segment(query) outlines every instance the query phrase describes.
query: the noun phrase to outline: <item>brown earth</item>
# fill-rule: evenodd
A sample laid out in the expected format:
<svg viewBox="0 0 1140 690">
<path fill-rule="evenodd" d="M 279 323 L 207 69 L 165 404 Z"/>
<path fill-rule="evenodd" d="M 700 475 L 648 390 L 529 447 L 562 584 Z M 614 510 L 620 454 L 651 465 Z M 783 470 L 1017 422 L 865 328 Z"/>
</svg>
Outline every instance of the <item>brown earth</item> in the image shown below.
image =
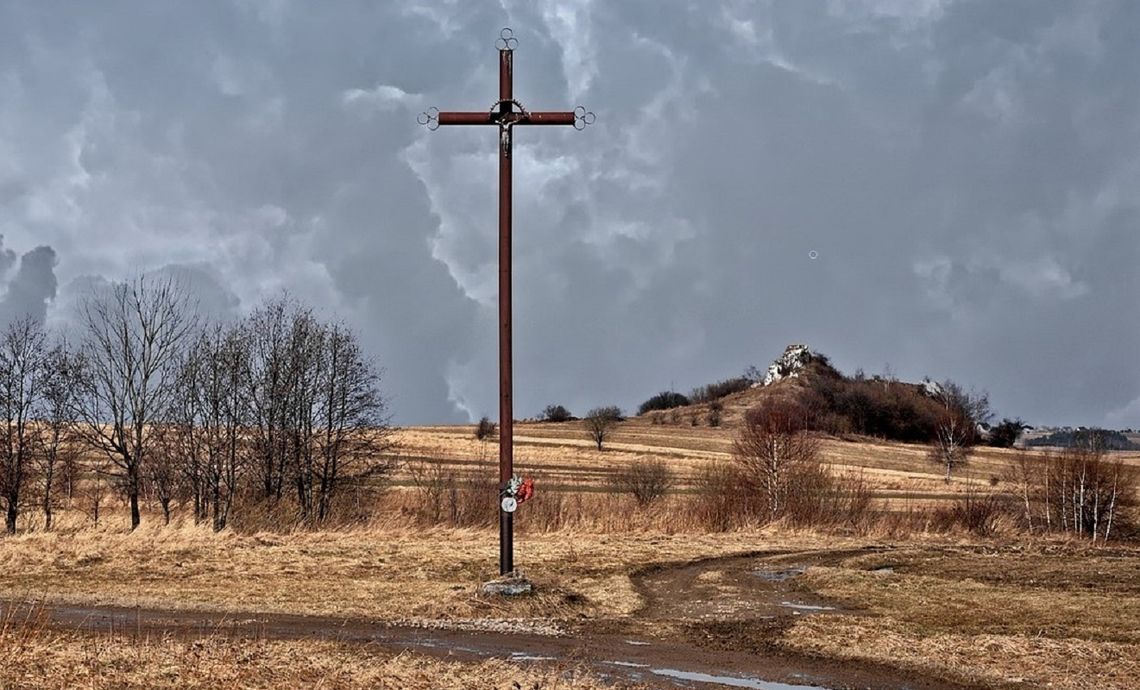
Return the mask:
<svg viewBox="0 0 1140 690">
<path fill-rule="evenodd" d="M 249 612 L 231 613 L 103 606 L 35 605 L 9 602 L 3 605 L 7 619 L 32 616 L 48 628 L 94 634 L 248 638 L 264 640 L 313 640 L 366 644 L 394 652 L 409 650 L 431 656 L 468 661 L 495 658 L 525 663 L 573 662 L 601 676 L 664 687 L 692 687 L 691 683 L 770 690 L 797 688 L 911 688 L 915 690 L 946 690 L 973 687 L 864 661 L 841 661 L 788 651 L 777 642 L 784 632 L 800 617 L 846 615 L 838 605 L 807 590 L 798 583 L 805 569 L 874 553 L 879 549 L 767 552 L 655 567 L 633 575 L 634 585 L 647 604 L 631 618 L 570 624 L 564 633 L 552 635 L 512 629 L 506 620 L 499 629 L 481 630 L 403 626 L 361 618 Z"/>
</svg>

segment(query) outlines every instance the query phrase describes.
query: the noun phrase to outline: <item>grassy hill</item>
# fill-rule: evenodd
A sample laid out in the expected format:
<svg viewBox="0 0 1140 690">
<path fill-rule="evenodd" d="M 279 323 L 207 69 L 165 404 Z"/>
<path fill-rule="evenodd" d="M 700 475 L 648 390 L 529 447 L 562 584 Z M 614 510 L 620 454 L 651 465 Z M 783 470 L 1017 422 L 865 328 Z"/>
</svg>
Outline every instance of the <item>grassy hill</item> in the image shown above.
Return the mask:
<svg viewBox="0 0 1140 690">
<path fill-rule="evenodd" d="M 805 384 L 793 381 L 768 390 L 750 390 L 726 400 L 726 421 L 721 427 L 692 426 L 686 421 L 679 424 L 654 424 L 645 417 L 632 418 L 618 425 L 601 452 L 597 451 L 582 422 L 520 423 L 515 425 L 515 466 L 520 473 L 538 476 L 541 491 L 607 493 L 612 476 L 638 459 L 659 458 L 678 474 L 677 492 L 691 490 L 701 471 L 716 461 L 730 459 L 741 414 L 754 400 L 775 394 L 789 394 Z M 854 437 L 849 440 L 827 436 L 821 440 L 821 456 L 833 472 L 860 474 L 884 505 L 892 509 L 905 509 L 909 504 L 941 503 L 972 490 L 1001 491 L 1007 489 L 1021 450 L 980 447 L 973 458 L 947 484 L 942 477 L 943 468 L 927 459 L 927 445 Z M 476 441 L 473 425 L 408 428 L 397 432 L 403 458 L 442 463 L 462 476 L 493 473 L 499 448 L 496 440 Z M 1113 454 L 1129 464 L 1140 468 L 1140 451 Z M 397 483 L 407 483 L 407 476 L 397 476 Z"/>
</svg>

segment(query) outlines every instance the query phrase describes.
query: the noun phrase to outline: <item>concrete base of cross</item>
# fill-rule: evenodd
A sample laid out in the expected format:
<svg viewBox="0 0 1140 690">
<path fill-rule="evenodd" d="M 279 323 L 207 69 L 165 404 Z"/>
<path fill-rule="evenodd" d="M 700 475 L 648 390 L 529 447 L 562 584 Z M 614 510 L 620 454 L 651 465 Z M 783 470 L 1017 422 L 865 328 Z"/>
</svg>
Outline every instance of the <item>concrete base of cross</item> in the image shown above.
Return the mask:
<svg viewBox="0 0 1140 690">
<path fill-rule="evenodd" d="M 534 592 L 534 586 L 518 569 L 511 573 L 485 583 L 481 587 L 481 592 L 486 595 L 507 596 L 516 596 L 530 594 Z"/>
</svg>

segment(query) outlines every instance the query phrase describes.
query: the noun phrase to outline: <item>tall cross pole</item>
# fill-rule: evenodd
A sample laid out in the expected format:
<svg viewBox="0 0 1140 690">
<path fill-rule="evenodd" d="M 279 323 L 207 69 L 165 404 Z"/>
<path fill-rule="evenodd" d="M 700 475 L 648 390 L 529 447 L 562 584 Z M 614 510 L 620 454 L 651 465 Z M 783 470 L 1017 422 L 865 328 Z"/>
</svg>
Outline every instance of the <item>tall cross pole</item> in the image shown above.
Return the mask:
<svg viewBox="0 0 1140 690">
<path fill-rule="evenodd" d="M 513 476 L 512 279 L 512 127 L 522 125 L 568 125 L 580 130 L 594 121 L 595 115 L 580 105 L 572 111 L 544 112 L 526 110 L 513 96 L 513 52 L 518 43 L 511 29 L 505 27 L 496 43 L 499 53 L 499 99 L 486 111 L 443 111 L 433 108 L 418 115 L 418 122 L 432 130 L 445 125 L 493 125 L 499 128 L 499 316 L 500 404 L 499 487 L 503 491 Z M 513 553 L 513 513 L 500 507 L 500 575 L 514 572 Z"/>
</svg>

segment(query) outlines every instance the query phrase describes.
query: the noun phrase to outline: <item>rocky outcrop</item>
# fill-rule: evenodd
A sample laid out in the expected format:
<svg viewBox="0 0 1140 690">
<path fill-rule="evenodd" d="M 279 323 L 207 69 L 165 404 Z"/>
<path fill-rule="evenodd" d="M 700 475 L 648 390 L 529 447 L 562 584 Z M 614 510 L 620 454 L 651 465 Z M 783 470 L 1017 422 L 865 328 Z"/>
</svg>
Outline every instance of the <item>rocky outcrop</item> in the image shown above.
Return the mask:
<svg viewBox="0 0 1140 690">
<path fill-rule="evenodd" d="M 787 346 L 783 354 L 770 365 L 762 382 L 757 386 L 767 386 L 779 381 L 790 378 L 798 378 L 801 372 L 810 364 L 820 359 L 820 356 L 812 352 L 806 344 L 792 344 Z"/>
</svg>

